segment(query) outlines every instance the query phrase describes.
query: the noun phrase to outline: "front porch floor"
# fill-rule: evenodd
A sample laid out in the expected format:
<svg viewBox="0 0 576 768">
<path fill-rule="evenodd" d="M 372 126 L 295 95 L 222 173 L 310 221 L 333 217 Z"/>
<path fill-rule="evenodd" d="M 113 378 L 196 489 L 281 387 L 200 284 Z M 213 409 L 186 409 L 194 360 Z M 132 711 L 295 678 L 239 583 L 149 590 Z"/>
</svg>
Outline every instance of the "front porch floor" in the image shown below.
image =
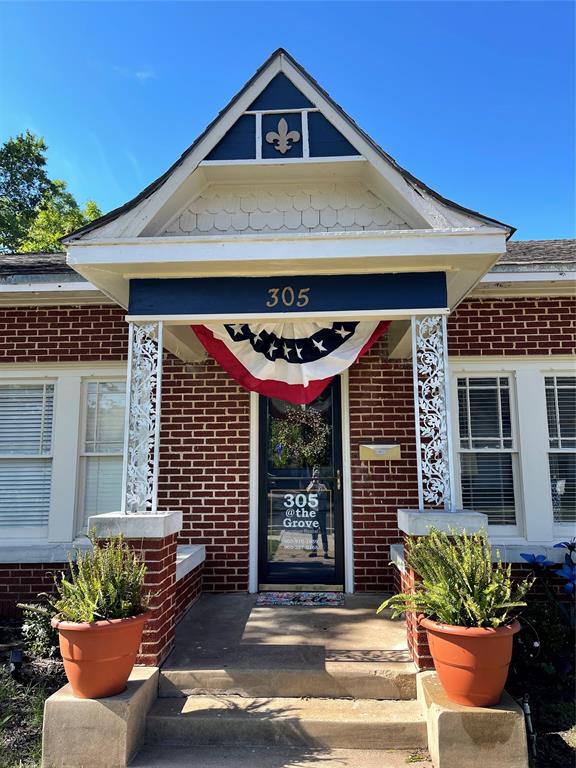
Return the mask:
<svg viewBox="0 0 576 768">
<path fill-rule="evenodd" d="M 290 606 L 256 607 L 256 596 L 244 594 L 209 594 L 205 593 L 186 615 L 177 628 L 175 647 L 163 666 L 163 672 L 202 667 L 209 669 L 215 662 L 218 666 L 269 667 L 272 663 L 276 668 L 313 667 L 320 662 L 393 662 L 397 663 L 410 662 L 406 639 L 406 627 L 403 621 L 394 621 L 384 615 L 376 616 L 376 609 L 385 597 L 374 593 L 346 595 L 344 607 L 318 607 Z"/>
<path fill-rule="evenodd" d="M 234 695 L 264 697 L 303 697 L 312 696 L 414 700 L 416 693 L 416 669 L 410 658 L 406 643 L 405 622 L 375 615 L 382 598 L 381 594 L 346 595 L 344 607 L 293 606 L 257 607 L 255 595 L 239 594 L 204 594 L 183 619 L 177 629 L 175 648 L 162 667 L 160 679 L 160 696 L 168 697 L 213 691 Z"/>
</svg>

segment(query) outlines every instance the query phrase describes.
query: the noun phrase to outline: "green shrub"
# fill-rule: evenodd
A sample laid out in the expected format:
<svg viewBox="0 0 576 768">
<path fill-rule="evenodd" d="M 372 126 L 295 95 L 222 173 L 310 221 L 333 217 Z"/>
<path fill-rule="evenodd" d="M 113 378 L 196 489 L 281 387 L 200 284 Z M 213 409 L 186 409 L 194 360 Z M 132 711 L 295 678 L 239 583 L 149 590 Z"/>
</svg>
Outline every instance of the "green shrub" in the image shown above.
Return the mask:
<svg viewBox="0 0 576 768">
<path fill-rule="evenodd" d="M 407 554 L 407 563 L 421 579 L 416 585 L 414 592 L 395 595 L 388 599 L 379 607 L 378 612 L 391 607 L 394 617 L 406 611 L 415 611 L 443 624 L 467 627 L 497 627 L 512 621 L 514 609 L 525 606 L 524 598 L 534 580 L 530 577 L 515 585 L 511 577 L 511 564 L 503 565 L 498 555 L 497 563 L 493 563 L 491 546 L 484 532 L 468 535 L 451 530 L 449 534 L 432 528 L 429 535 L 416 538 L 411 544 Z"/>
<path fill-rule="evenodd" d="M 49 598 L 49 602 L 60 619 L 75 622 L 92 622 L 105 619 L 125 618 L 140 614 L 146 610 L 147 598 L 144 594 L 144 579 L 146 567 L 126 544 L 122 536 L 116 536 L 104 542 L 97 540 L 93 533 L 91 537 L 93 549 L 87 552 L 77 551 L 77 559 L 70 562 L 70 576 L 63 574 L 55 583 L 57 594 L 55 598 Z"/>
<path fill-rule="evenodd" d="M 24 621 L 21 630 L 24 647 L 28 655 L 33 658 L 49 659 L 60 658 L 58 632 L 51 625 L 52 611 L 45 606 L 38 604 L 18 604 L 23 611 Z"/>
</svg>

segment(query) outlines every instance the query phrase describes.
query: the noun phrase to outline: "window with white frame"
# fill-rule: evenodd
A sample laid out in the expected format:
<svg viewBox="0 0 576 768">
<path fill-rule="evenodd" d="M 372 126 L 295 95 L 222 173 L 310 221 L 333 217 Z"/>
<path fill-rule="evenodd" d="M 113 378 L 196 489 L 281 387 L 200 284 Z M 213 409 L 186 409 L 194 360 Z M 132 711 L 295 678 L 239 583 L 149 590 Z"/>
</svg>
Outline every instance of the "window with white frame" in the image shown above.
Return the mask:
<svg viewBox="0 0 576 768">
<path fill-rule="evenodd" d="M 545 377 L 546 405 L 548 428 L 549 450 L 548 454 L 553 515 L 555 523 L 576 523 L 576 376 L 549 375 Z"/>
<path fill-rule="evenodd" d="M 17 529 L 27 536 L 43 536 L 47 531 L 50 508 L 52 477 L 52 444 L 55 388 L 54 383 L 40 382 L 0 384 L 0 539 L 10 529 Z"/>
<path fill-rule="evenodd" d="M 87 514 L 101 505 L 106 509 L 119 507 L 125 380 L 125 363 L 39 366 L 0 364 L 0 558 L 5 556 L 11 545 L 37 547 L 58 545 L 72 542 L 82 527 L 85 499 Z M 115 500 L 106 503 L 106 488 Z"/>
<path fill-rule="evenodd" d="M 120 510 L 121 500 L 121 486 L 122 476 L 125 399 L 126 386 L 124 381 L 109 380 L 84 382 L 84 426 L 81 444 L 81 473 L 79 530 L 86 530 L 88 518 L 92 515 Z"/>
<path fill-rule="evenodd" d="M 461 503 L 463 507 L 487 514 L 490 526 L 515 526 L 517 522 L 517 504 L 516 481 L 518 459 L 512 407 L 511 382 L 508 376 L 466 376 L 457 377 L 458 421 L 458 455 L 460 470 Z"/>
</svg>

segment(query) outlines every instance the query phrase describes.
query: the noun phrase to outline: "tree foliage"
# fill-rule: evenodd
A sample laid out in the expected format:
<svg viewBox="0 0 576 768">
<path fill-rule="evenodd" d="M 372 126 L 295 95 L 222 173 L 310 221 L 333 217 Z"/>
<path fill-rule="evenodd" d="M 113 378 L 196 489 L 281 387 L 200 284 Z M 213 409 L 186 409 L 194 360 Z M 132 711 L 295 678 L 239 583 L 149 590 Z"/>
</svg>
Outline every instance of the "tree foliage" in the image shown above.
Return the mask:
<svg viewBox="0 0 576 768">
<path fill-rule="evenodd" d="M 0 248 L 5 251 L 16 251 L 27 232 L 41 202 L 52 186 L 45 170 L 47 148 L 43 139 L 28 131 L 13 138 L 9 138 L 0 149 Z"/>
<path fill-rule="evenodd" d="M 58 180 L 52 182 L 52 189 L 43 199 L 32 222 L 26 235 L 19 245 L 18 252 L 51 252 L 63 250 L 59 241 L 63 237 L 100 216 L 101 212 L 95 202 L 90 200 L 82 210 L 71 193 L 67 191 L 65 182 Z"/>
<path fill-rule="evenodd" d="M 50 252 L 63 250 L 59 240 L 71 232 L 100 216 L 101 212 L 95 202 L 90 199 L 82 209 L 68 189 L 65 182 L 60 180 L 50 180 L 45 170 L 47 146 L 42 138 L 28 131 L 13 138 L 9 138 L 0 149 L 0 252 L 18 252 L 35 251 Z"/>
</svg>

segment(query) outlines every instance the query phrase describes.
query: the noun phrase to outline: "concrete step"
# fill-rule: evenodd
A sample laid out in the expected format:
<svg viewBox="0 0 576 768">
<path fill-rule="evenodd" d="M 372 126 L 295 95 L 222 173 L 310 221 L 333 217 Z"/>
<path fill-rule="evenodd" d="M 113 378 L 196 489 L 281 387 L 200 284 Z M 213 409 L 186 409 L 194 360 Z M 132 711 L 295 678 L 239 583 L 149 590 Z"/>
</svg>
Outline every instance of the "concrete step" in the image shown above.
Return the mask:
<svg viewBox="0 0 576 768">
<path fill-rule="evenodd" d="M 201 768 L 280 768 L 289 766 L 293 768 L 317 768 L 323 764 L 328 768 L 405 768 L 410 764 L 414 764 L 414 768 L 433 768 L 432 762 L 426 759 L 427 755 L 419 751 L 398 751 L 337 749 L 333 750 L 291 747 L 189 747 L 146 746 L 141 750 L 131 764 L 131 768 L 189 768 L 193 766 Z"/>
<path fill-rule="evenodd" d="M 228 666 L 221 668 L 161 669 L 159 688 L 159 697 L 180 697 L 194 694 L 211 693 L 258 697 L 349 697 L 368 699 L 410 700 L 416 698 L 416 671 L 412 662 L 327 661 L 317 665 L 288 667 L 275 664 L 267 668 L 261 665 L 257 667 Z"/>
<path fill-rule="evenodd" d="M 167 698 L 157 700 L 147 717 L 146 744 L 215 746 L 271 746 L 327 748 L 332 749 L 410 749 L 425 746 L 427 742 L 425 721 L 417 701 L 387 701 L 311 698 L 255 698 L 213 695 L 193 695 L 185 699 Z"/>
</svg>

